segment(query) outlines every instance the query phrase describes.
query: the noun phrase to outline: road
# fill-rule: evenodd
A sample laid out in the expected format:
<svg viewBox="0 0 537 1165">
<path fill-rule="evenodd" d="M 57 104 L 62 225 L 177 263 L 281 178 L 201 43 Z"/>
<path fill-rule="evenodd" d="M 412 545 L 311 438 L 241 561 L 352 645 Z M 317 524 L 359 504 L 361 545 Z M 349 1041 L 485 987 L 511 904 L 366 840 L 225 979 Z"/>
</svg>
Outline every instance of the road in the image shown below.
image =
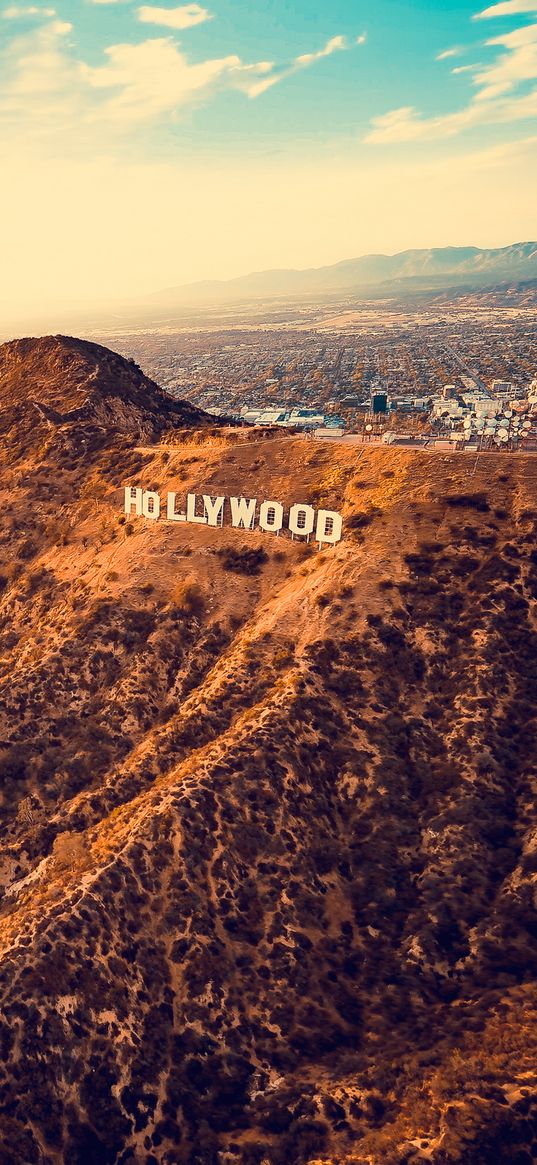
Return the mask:
<svg viewBox="0 0 537 1165">
<path fill-rule="evenodd" d="M 450 354 L 453 358 L 470 378 L 474 381 L 479 388 L 490 396 L 490 392 L 485 384 L 475 373 L 460 354 L 447 343 L 445 341 L 444 346 L 444 351 Z"/>
<path fill-rule="evenodd" d="M 520 448 L 515 450 L 511 448 L 487 448 L 463 447 L 462 449 L 434 446 L 434 437 L 429 444 L 417 444 L 411 441 L 405 443 L 397 442 L 390 444 L 376 438 L 365 438 L 360 434 L 345 434 L 337 437 L 297 433 L 293 435 L 286 432 L 285 436 L 275 438 L 259 437 L 229 445 L 229 450 L 259 444 L 266 445 L 269 440 L 271 445 L 276 443 L 301 438 L 305 438 L 329 445 L 334 444 L 356 446 L 364 451 L 370 448 L 378 448 L 425 452 L 431 454 L 443 455 L 457 453 L 480 456 L 489 454 L 510 453 L 522 454 L 528 456 L 537 456 L 537 450 Z M 179 448 L 169 444 L 156 444 L 148 446 L 136 446 L 136 452 L 147 454 L 163 451 L 170 453 Z M 207 445 L 211 445 L 210 440 Z"/>
<path fill-rule="evenodd" d="M 435 446 L 433 438 L 429 444 L 418 444 L 411 441 L 403 442 L 387 443 L 380 439 L 365 439 L 359 434 L 350 434 L 337 437 L 314 436 L 314 440 L 331 444 L 344 444 L 357 446 L 363 449 L 370 447 L 403 450 L 410 450 L 442 455 L 457 453 L 482 456 L 487 454 L 512 453 L 520 453 L 527 456 L 537 456 L 537 450 L 520 448 L 516 450 L 512 448 L 479 448 L 468 446 L 462 448 L 450 447 L 441 447 Z"/>
</svg>

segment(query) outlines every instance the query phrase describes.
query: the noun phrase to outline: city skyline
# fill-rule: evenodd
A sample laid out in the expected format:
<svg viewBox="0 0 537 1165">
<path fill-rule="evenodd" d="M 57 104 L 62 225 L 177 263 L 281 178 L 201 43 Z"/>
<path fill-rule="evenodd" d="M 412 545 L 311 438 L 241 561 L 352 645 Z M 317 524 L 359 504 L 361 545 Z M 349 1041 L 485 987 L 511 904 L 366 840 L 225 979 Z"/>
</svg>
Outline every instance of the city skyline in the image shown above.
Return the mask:
<svg viewBox="0 0 537 1165">
<path fill-rule="evenodd" d="M 59 0 L 53 5 L 5 5 L 0 11 L 5 66 L 0 91 L 0 117 L 8 181 L 2 189 L 3 306 L 32 311 L 44 303 L 103 302 L 206 278 L 229 278 L 262 268 L 321 266 L 360 254 L 449 245 L 502 246 L 535 236 L 537 72 L 537 0 L 510 0 L 481 8 L 475 2 L 402 4 L 395 0 L 357 4 L 342 0 L 312 14 L 309 2 L 246 5 L 225 0 L 206 5 L 142 5 L 126 0 Z"/>
</svg>

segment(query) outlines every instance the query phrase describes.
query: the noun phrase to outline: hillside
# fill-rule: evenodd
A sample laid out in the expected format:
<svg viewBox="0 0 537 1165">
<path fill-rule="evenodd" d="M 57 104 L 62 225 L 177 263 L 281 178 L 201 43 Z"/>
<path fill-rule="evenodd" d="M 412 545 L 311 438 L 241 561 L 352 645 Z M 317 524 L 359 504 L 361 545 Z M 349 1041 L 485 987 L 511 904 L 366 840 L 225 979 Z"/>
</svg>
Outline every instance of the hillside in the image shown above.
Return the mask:
<svg viewBox="0 0 537 1165">
<path fill-rule="evenodd" d="M 48 336 L 43 338 L 16 340 L 0 345 L 0 387 L 3 431 L 11 434 L 10 453 L 26 447 L 32 453 L 41 434 L 62 428 L 65 440 L 75 445 L 84 437 L 93 444 L 109 443 L 110 435 L 153 439 L 167 430 L 216 423 L 200 410 L 184 401 L 175 401 L 143 374 L 136 364 L 97 344 L 65 336 Z"/>
<path fill-rule="evenodd" d="M 157 391 L 136 372 L 122 432 L 98 419 L 99 440 L 75 457 L 66 436 L 80 422 L 38 422 L 33 446 L 26 426 L 30 401 L 56 412 L 97 408 L 118 386 L 105 378 L 89 389 L 78 364 L 90 346 L 56 340 L 3 351 L 0 481 L 5 513 L 0 547 L 1 1035 L 0 1165 L 511 1165 L 528 1165 L 535 1149 L 537 919 L 535 909 L 537 462 L 531 455 L 488 454 L 475 461 L 406 450 L 326 447 L 298 437 L 255 440 L 246 431 L 171 426 L 160 417 Z M 122 486 L 309 502 L 344 513 L 344 539 L 323 552 L 283 536 L 124 517 Z M 54 387 L 41 361 L 63 361 Z"/>
<path fill-rule="evenodd" d="M 492 286 L 502 281 L 526 281 L 537 278 L 537 242 L 527 242 L 489 250 L 472 247 L 452 247 L 408 250 L 392 255 L 374 254 L 343 261 L 333 265 L 303 270 L 274 270 L 255 272 L 227 281 L 208 281 L 167 289 L 148 298 L 146 307 L 162 310 L 200 301 L 211 302 L 278 296 L 320 296 L 337 292 L 351 292 L 366 288 L 385 293 L 391 289 L 400 294 L 406 291 L 411 294 L 421 289 L 450 289 L 459 286 L 476 288 Z"/>
</svg>

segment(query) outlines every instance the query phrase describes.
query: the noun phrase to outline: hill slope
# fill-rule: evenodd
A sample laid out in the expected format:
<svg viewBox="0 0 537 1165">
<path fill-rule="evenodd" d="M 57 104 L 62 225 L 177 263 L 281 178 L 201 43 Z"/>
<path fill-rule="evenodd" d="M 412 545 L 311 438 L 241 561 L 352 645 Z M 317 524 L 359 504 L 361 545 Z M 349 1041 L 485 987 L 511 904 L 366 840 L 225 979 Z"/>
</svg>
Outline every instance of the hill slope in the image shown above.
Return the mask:
<svg viewBox="0 0 537 1165">
<path fill-rule="evenodd" d="M 137 365 L 102 346 L 72 337 L 49 336 L 38 339 L 16 340 L 0 345 L 0 390 L 5 431 L 13 426 L 13 439 L 20 442 L 24 434 L 30 438 L 29 450 L 36 444 L 37 432 L 44 429 L 43 421 L 54 427 L 72 425 L 79 433 L 84 429 L 101 430 L 101 434 L 108 442 L 112 434 L 148 438 L 158 436 L 166 429 L 199 426 L 215 422 L 198 409 L 184 401 L 175 401 L 141 372 Z"/>
<path fill-rule="evenodd" d="M 479 460 L 469 485 L 466 460 L 398 450 L 323 448 L 300 438 L 251 444 L 232 432 L 183 434 L 161 446 L 118 446 L 115 434 L 73 466 L 59 427 L 35 453 L 22 450 L 15 431 L 4 434 L 0 473 L 6 516 L 0 551 L 1 912 L 1 1165 L 88 1165 L 299 1165 L 316 1161 L 353 1165 L 485 1165 L 531 1161 L 535 1122 L 535 851 L 536 467 L 532 457 L 492 454 Z M 122 483 L 158 488 L 310 501 L 345 513 L 345 539 L 322 554 L 282 537 L 122 518 Z"/>
<path fill-rule="evenodd" d="M 149 298 L 147 305 L 163 309 L 191 301 L 213 301 L 289 295 L 320 295 L 333 292 L 350 292 L 366 288 L 403 291 L 406 287 L 411 291 L 424 288 L 467 286 L 476 288 L 492 286 L 502 280 L 526 281 L 537 277 L 537 242 L 525 242 L 502 248 L 485 250 L 473 247 L 452 247 L 405 251 L 391 256 L 379 254 L 368 255 L 320 268 L 301 270 L 273 270 L 257 272 L 227 281 L 209 281 L 168 289 Z"/>
</svg>

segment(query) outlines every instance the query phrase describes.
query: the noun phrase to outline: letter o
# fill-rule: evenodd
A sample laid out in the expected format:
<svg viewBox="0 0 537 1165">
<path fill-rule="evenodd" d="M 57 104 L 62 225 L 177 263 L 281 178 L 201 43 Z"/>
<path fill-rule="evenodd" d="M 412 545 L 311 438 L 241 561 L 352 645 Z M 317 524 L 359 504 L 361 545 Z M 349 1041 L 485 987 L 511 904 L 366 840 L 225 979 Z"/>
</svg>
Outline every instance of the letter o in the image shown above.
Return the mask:
<svg viewBox="0 0 537 1165">
<path fill-rule="evenodd" d="M 291 509 L 289 516 L 289 528 L 292 534 L 303 536 L 308 536 L 313 532 L 315 517 L 315 512 L 313 506 L 296 503 Z"/>
<path fill-rule="evenodd" d="M 160 515 L 160 499 L 159 494 L 153 491 L 144 491 L 142 503 L 142 512 L 145 517 L 150 519 L 157 520 Z"/>
<path fill-rule="evenodd" d="M 284 512 L 281 503 L 274 501 L 265 501 L 260 505 L 259 522 L 260 528 L 266 532 L 272 532 L 277 533 L 282 529 Z"/>
<path fill-rule="evenodd" d="M 342 534 L 342 519 L 341 515 L 334 511 L 320 510 L 318 514 L 315 539 L 320 543 L 335 544 L 341 540 Z"/>
</svg>

